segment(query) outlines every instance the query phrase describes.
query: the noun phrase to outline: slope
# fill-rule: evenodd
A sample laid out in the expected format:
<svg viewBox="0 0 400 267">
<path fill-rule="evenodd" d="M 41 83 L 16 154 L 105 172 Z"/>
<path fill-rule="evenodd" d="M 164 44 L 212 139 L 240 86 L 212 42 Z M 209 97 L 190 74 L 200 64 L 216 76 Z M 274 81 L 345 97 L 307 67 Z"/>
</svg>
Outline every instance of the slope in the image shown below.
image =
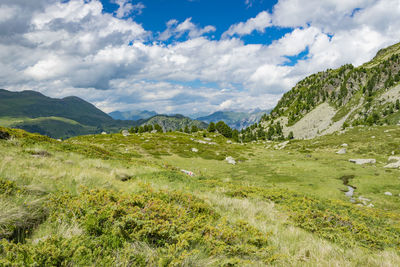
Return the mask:
<svg viewBox="0 0 400 267">
<path fill-rule="evenodd" d="M 330 69 L 309 76 L 297 83 L 295 87 L 283 95 L 276 107 L 272 110 L 271 115 L 263 118 L 260 126 L 267 132 L 279 122 L 286 137 L 291 130 L 296 138 L 312 138 L 316 136 L 335 132 L 350 126 L 365 125 L 394 125 L 399 123 L 400 117 L 400 43 L 399 43 L 378 52 L 372 60 L 356 68 L 349 64 L 334 70 Z"/>
<path fill-rule="evenodd" d="M 0 88 L 0 121 L 1 125 L 23 129 L 57 138 L 66 138 L 77 135 L 99 133 L 103 131 L 118 131 L 123 127 L 129 127 L 137 125 L 135 121 L 123 121 L 115 120 L 91 104 L 77 97 L 72 96 L 61 99 L 51 98 L 37 92 L 33 91 L 11 92 Z"/>
</svg>

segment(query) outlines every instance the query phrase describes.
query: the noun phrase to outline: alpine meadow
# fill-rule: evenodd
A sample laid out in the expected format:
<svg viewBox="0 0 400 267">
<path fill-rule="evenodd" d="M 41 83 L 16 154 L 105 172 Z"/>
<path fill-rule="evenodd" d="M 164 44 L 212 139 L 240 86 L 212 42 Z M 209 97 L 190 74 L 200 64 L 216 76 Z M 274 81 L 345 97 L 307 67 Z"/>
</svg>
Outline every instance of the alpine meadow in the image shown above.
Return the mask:
<svg viewBox="0 0 400 267">
<path fill-rule="evenodd" d="M 0 132 L 0 266 L 400 266 L 400 42 L 400 4 L 399 0 L 348 1 L 240 0 L 236 1 L 180 0 L 173 1 L 87 0 L 54 1 L 0 0 L 0 88 Z"/>
</svg>

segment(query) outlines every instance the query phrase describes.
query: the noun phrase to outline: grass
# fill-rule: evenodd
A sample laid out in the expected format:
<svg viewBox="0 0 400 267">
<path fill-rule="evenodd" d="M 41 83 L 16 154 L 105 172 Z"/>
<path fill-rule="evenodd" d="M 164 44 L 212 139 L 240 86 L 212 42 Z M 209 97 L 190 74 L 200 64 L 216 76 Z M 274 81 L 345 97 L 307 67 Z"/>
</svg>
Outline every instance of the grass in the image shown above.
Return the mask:
<svg viewBox="0 0 400 267">
<path fill-rule="evenodd" d="M 14 136 L 7 140 L 0 140 L 0 177 L 4 184 L 0 189 L 0 233 L 3 239 L 0 243 L 0 265 L 39 265 L 76 264 L 120 265 L 247 266 L 268 265 L 289 266 L 395 266 L 399 261 L 400 171 L 383 168 L 392 152 L 399 154 L 400 135 L 396 126 L 350 128 L 342 135 L 335 134 L 307 141 L 291 141 L 284 150 L 275 150 L 272 143 L 229 144 L 220 135 L 198 133 L 191 135 L 180 133 L 132 135 L 124 138 L 121 134 L 80 136 L 62 142 L 18 130 L 0 129 Z M 346 189 L 343 177 L 352 177 L 349 183 L 356 188 L 355 199 L 361 196 L 371 199 L 372 208 L 362 206 L 361 200 L 352 204 L 342 191 Z M 356 165 L 348 162 L 348 158 L 377 158 L 376 165 Z M 339 155 L 335 153 L 346 142 L 348 154 Z M 239 162 L 233 166 L 225 161 L 226 156 L 233 156 Z M 193 171 L 195 176 L 191 177 L 181 173 L 181 169 Z M 197 140 L 205 140 L 216 144 L 201 144 Z M 386 191 L 392 192 L 393 196 L 385 196 Z"/>
</svg>

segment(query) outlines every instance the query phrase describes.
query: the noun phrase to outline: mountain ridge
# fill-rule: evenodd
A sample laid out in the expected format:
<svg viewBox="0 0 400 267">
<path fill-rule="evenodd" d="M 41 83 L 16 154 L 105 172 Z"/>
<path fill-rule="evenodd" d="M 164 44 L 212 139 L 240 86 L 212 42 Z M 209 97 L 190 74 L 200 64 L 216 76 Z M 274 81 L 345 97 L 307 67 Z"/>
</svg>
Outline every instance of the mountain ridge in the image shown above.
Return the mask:
<svg viewBox="0 0 400 267">
<path fill-rule="evenodd" d="M 367 125 L 394 125 L 400 122 L 400 43 L 396 44 L 380 50 L 374 58 L 358 67 L 348 64 L 336 69 L 329 69 L 311 75 L 298 82 L 292 89 L 284 94 L 269 116 L 264 117 L 260 124 L 252 128 L 260 128 L 269 134 L 269 138 L 278 137 L 274 130 L 277 126 L 282 127 L 282 132 L 278 131 L 281 138 L 288 136 L 292 131 L 294 138 L 309 139 L 321 135 L 328 134 L 340 131 L 350 126 Z M 322 111 L 327 116 L 320 116 Z M 322 123 L 326 126 L 321 128 Z"/>
</svg>

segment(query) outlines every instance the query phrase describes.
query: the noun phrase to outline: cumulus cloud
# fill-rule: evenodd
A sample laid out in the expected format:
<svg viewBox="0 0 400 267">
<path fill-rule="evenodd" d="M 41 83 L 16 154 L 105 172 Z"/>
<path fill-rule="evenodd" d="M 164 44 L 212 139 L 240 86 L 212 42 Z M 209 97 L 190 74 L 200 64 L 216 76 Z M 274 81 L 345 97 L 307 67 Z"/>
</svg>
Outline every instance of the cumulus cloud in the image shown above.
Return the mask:
<svg viewBox="0 0 400 267">
<path fill-rule="evenodd" d="M 372 58 L 379 49 L 400 41 L 400 7 L 397 0 L 386 0 L 322 1 L 279 0 L 271 12 L 263 11 L 253 18 L 233 25 L 225 32 L 220 40 L 207 38 L 207 34 L 215 32 L 215 26 L 200 27 L 190 17 L 183 21 L 171 20 L 167 22 L 165 31 L 158 33 L 149 32 L 127 15 L 142 9 L 131 1 L 116 0 L 120 7 L 114 14 L 104 13 L 101 1 L 74 0 L 59 2 L 48 0 L 3 0 L 0 6 L 0 87 L 12 90 L 37 90 L 54 97 L 76 95 L 94 103 L 104 111 L 138 109 L 151 109 L 163 113 L 182 113 L 189 114 L 195 111 L 211 111 L 234 108 L 270 108 L 274 106 L 282 94 L 289 89 L 300 79 L 312 73 L 347 63 L 358 65 Z M 256 32 L 267 32 L 270 27 L 289 27 L 291 31 L 269 45 L 257 44 L 246 44 L 240 37 Z M 292 64 L 288 64 L 288 57 L 295 57 L 306 51 L 307 56 L 299 59 Z M 163 42 L 171 39 L 175 41 Z"/>
<path fill-rule="evenodd" d="M 271 17 L 269 13 L 265 11 L 261 11 L 256 17 L 252 18 L 251 18 L 245 22 L 241 22 L 237 24 L 232 25 L 223 35 L 223 37 L 231 36 L 235 35 L 239 35 L 239 36 L 251 34 L 253 31 L 264 32 L 266 28 L 272 25 L 271 22 Z"/>
<path fill-rule="evenodd" d="M 115 13 L 118 18 L 124 18 L 134 13 L 138 15 L 140 15 L 145 7 L 143 3 L 140 2 L 136 4 L 131 4 L 133 3 L 129 0 L 114 0 L 114 4 L 115 3 L 120 6 L 119 7 Z"/>
<path fill-rule="evenodd" d="M 191 22 L 192 18 L 187 18 L 186 20 L 181 23 L 174 19 L 168 21 L 166 25 L 167 29 L 159 35 L 158 39 L 164 41 L 169 39 L 173 37 L 179 38 L 186 33 L 188 33 L 189 38 L 195 38 L 211 32 L 213 32 L 217 29 L 213 26 L 209 25 L 203 28 L 197 26 L 193 23 Z"/>
</svg>

